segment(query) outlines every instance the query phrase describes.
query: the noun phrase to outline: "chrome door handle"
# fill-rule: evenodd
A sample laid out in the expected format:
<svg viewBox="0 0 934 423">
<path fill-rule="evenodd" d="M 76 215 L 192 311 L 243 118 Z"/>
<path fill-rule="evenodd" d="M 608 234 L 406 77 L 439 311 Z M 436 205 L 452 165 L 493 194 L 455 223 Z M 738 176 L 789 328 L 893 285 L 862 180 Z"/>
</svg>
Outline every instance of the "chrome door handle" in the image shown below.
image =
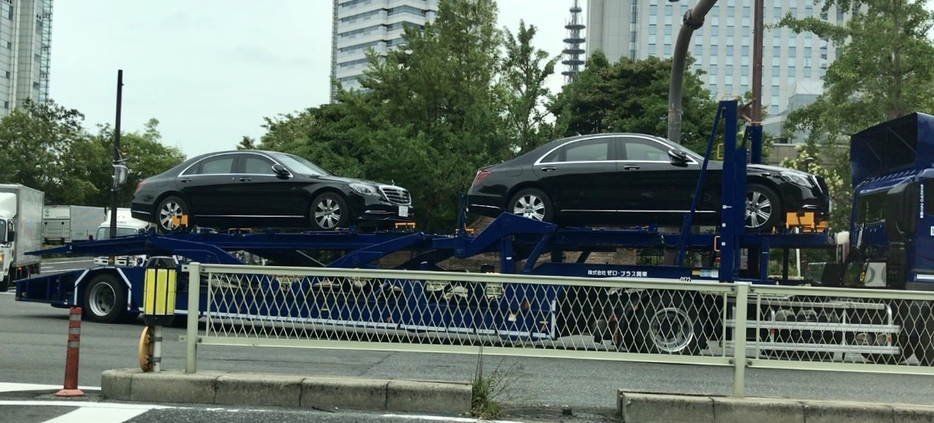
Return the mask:
<svg viewBox="0 0 934 423">
<path fill-rule="evenodd" d="M 251 181 L 251 178 L 240 178 L 239 181 L 242 182 L 247 182 Z"/>
<path fill-rule="evenodd" d="M 623 166 L 624 171 L 625 170 L 636 170 L 640 169 L 640 166 L 634 165 L 627 165 Z"/>
<path fill-rule="evenodd" d="M 190 179 L 181 179 L 180 182 L 183 183 L 187 183 L 193 181 Z"/>
<path fill-rule="evenodd" d="M 544 167 L 540 169 L 540 170 L 544 172 L 548 172 L 556 170 L 556 168 L 554 167 Z"/>
</svg>

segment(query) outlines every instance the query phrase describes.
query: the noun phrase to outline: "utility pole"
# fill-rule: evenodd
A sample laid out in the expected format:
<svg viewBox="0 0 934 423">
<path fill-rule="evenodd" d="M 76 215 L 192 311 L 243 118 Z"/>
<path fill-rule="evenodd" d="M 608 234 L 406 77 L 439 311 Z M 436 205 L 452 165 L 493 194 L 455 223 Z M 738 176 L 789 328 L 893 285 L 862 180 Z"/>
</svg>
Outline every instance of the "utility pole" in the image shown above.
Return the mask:
<svg viewBox="0 0 934 423">
<path fill-rule="evenodd" d="M 115 117 L 114 140 L 114 160 L 113 165 L 114 169 L 112 191 L 112 198 L 110 218 L 110 239 L 115 238 L 117 229 L 117 213 L 119 188 L 126 179 L 127 173 L 127 168 L 123 163 L 123 159 L 120 147 L 121 127 L 122 90 L 123 82 L 123 72 L 120 68 L 117 75 L 116 117 Z"/>
<path fill-rule="evenodd" d="M 764 0 L 756 0 L 753 2 L 755 9 L 751 12 L 753 13 L 752 36 L 752 101 L 750 113 L 750 126 L 762 126 L 762 45 L 765 38 L 764 34 L 765 26 L 762 21 L 763 7 Z M 762 163 L 762 144 L 752 145 L 750 157 L 752 163 Z M 778 77 L 776 74 L 772 77 Z"/>
</svg>

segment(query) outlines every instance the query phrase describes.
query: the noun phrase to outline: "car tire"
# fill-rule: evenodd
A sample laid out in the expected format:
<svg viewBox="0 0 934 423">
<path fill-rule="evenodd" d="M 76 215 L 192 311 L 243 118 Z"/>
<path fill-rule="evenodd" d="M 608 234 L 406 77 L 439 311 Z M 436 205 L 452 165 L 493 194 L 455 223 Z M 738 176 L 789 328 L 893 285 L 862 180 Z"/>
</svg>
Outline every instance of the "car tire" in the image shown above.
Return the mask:
<svg viewBox="0 0 934 423">
<path fill-rule="evenodd" d="M 178 196 L 170 196 L 165 198 L 161 201 L 156 209 L 156 223 L 159 229 L 164 232 L 171 232 L 178 227 L 173 225 L 171 220 L 173 216 L 189 215 L 188 227 L 192 227 L 192 223 L 189 209 L 186 202 Z"/>
<path fill-rule="evenodd" d="M 84 292 L 83 312 L 87 319 L 94 322 L 105 323 L 114 323 L 120 321 L 126 312 L 127 296 L 127 291 L 125 286 L 112 274 L 100 274 L 92 279 L 88 284 Z"/>
<path fill-rule="evenodd" d="M 541 221 L 552 222 L 554 215 L 554 211 L 550 198 L 542 191 L 535 188 L 527 188 L 516 193 L 509 201 L 507 211 L 511 213 Z"/>
<path fill-rule="evenodd" d="M 769 231 L 781 223 L 781 219 L 782 207 L 780 197 L 775 191 L 768 187 L 760 184 L 752 183 L 747 185 L 745 226 L 747 230 L 756 231 L 764 230 Z"/>
<path fill-rule="evenodd" d="M 310 223 L 313 230 L 333 230 L 337 228 L 347 227 L 350 220 L 350 210 L 346 200 L 339 194 L 332 192 L 325 192 L 314 198 L 311 204 L 310 211 Z"/>
</svg>

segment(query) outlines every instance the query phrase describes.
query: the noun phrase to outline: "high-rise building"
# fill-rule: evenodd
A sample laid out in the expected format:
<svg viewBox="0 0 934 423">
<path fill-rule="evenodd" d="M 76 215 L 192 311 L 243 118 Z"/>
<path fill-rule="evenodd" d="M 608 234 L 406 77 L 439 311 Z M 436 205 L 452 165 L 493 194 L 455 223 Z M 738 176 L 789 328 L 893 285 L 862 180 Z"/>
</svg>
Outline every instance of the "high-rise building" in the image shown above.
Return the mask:
<svg viewBox="0 0 934 423">
<path fill-rule="evenodd" d="M 345 89 L 360 89 L 359 80 L 368 65 L 366 53 L 371 48 L 381 55 L 393 48 L 405 42 L 402 38 L 405 26 L 412 25 L 420 27 L 434 19 L 437 13 L 439 0 L 333 0 L 332 61 L 331 79 L 339 81 Z M 336 86 L 332 85 L 331 92 L 331 102 L 335 100 Z"/>
<path fill-rule="evenodd" d="M 683 16 L 697 1 L 622 0 L 590 0 L 588 6 L 587 39 L 588 51 L 602 50 L 612 63 L 623 57 L 640 60 L 653 56 L 671 58 Z M 707 15 L 703 26 L 694 33 L 688 50 L 696 60 L 692 68 L 706 71 L 704 79 L 715 98 L 732 95 L 741 96 L 751 91 L 753 20 L 753 0 L 719 0 Z M 834 46 L 810 32 L 797 34 L 786 28 L 768 29 L 764 31 L 762 104 L 764 111 L 774 116 L 787 108 L 797 82 L 822 79 L 837 52 Z M 832 7 L 827 14 L 822 14 L 820 5 L 815 6 L 812 0 L 775 0 L 766 3 L 763 18 L 766 25 L 777 22 L 788 12 L 799 18 L 813 17 L 837 24 L 843 23 L 849 16 Z"/>
<path fill-rule="evenodd" d="M 48 99 L 49 85 L 50 50 L 53 0 L 1 0 L 0 5 L 0 116 L 5 116 L 14 108 L 20 106 L 26 98 L 36 102 L 43 102 Z"/>
</svg>

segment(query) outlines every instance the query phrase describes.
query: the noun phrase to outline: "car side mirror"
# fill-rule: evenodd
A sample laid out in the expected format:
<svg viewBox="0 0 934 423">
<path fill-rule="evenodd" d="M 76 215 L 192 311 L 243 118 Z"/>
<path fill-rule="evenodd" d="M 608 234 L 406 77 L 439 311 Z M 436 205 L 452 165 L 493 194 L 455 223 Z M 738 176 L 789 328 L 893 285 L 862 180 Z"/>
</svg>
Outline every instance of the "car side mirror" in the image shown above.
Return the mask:
<svg viewBox="0 0 934 423">
<path fill-rule="evenodd" d="M 273 164 L 272 169 L 278 178 L 282 179 L 286 179 L 290 177 L 291 177 L 291 172 L 282 165 L 280 164 Z"/>
<path fill-rule="evenodd" d="M 669 159 L 671 164 L 680 166 L 684 166 L 688 163 L 688 159 L 687 155 L 682 151 L 673 149 L 669 149 L 668 152 Z"/>
</svg>

